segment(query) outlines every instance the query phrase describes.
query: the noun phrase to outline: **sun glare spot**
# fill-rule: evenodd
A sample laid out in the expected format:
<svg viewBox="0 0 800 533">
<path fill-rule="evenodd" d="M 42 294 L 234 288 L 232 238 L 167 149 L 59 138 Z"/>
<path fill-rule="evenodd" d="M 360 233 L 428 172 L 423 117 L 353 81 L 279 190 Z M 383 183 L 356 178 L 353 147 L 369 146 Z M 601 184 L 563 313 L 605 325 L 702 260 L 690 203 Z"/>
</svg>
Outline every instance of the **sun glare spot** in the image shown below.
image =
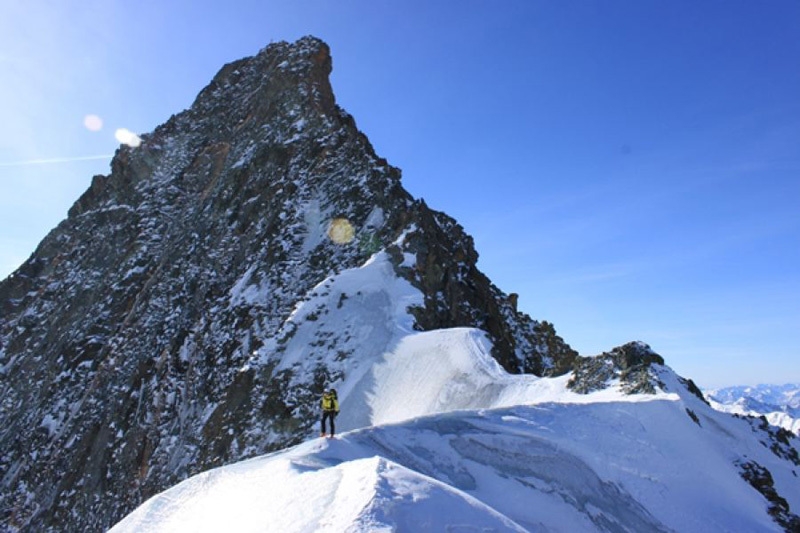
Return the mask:
<svg viewBox="0 0 800 533">
<path fill-rule="evenodd" d="M 135 148 L 141 145 L 141 138 L 136 134 L 125 128 L 121 128 L 116 130 L 115 137 L 119 143 Z"/>
<path fill-rule="evenodd" d="M 355 230 L 351 223 L 346 218 L 336 218 L 331 221 L 327 231 L 328 237 L 334 242 L 338 244 L 346 244 L 352 241 L 355 234 Z"/>
<path fill-rule="evenodd" d="M 103 126 L 103 122 L 101 118 L 94 114 L 89 114 L 84 117 L 83 123 L 86 128 L 90 131 L 96 132 L 101 130 Z"/>
</svg>

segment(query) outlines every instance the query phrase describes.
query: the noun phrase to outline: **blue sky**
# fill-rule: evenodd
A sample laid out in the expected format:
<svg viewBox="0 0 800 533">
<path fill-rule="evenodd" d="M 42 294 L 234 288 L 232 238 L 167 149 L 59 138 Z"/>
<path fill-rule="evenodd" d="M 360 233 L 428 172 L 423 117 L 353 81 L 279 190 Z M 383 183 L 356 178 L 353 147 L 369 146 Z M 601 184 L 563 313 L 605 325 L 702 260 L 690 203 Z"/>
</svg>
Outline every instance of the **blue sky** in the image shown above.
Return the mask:
<svg viewBox="0 0 800 533">
<path fill-rule="evenodd" d="M 584 355 L 593 355 L 633 339 L 648 342 L 675 370 L 705 386 L 800 381 L 800 3 L 792 0 L 753 1 L 418 1 L 188 2 L 87 0 L 82 2 L 6 0 L 0 8 L 0 110 L 0 276 L 4 277 L 25 260 L 89 184 L 93 174 L 106 174 L 118 127 L 146 133 L 187 107 L 224 63 L 253 54 L 270 42 L 314 34 L 330 44 L 334 63 L 332 82 L 339 103 L 353 115 L 380 155 L 403 170 L 405 188 L 434 208 L 452 215 L 474 236 L 482 270 L 504 291 L 520 293 L 520 308 L 535 318 L 552 321 L 561 335 Z M 93 132 L 83 124 L 89 113 L 102 118 L 103 128 Z"/>
</svg>

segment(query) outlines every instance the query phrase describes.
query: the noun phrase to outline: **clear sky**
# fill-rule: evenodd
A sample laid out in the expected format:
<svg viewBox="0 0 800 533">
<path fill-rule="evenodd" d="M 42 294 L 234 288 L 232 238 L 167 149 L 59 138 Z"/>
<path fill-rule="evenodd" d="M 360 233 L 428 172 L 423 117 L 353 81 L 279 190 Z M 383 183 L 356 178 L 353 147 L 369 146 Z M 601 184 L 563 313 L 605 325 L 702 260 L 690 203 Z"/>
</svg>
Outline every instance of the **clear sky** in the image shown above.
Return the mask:
<svg viewBox="0 0 800 533">
<path fill-rule="evenodd" d="M 254 53 L 271 42 L 314 34 L 331 45 L 334 67 L 332 82 L 339 103 L 353 115 L 380 155 L 403 170 L 406 190 L 457 219 L 475 239 L 482 269 L 503 291 L 520 293 L 520 308 L 536 319 L 552 321 L 561 335 L 584 355 L 593 355 L 631 340 L 647 341 L 679 373 L 707 387 L 737 384 L 800 382 L 800 1 L 688 0 L 344 1 L 221 1 L 3 0 L 0 11 L 0 278 L 9 275 L 63 218 L 95 174 L 107 174 L 118 127 L 146 133 L 187 107 L 223 64 Z"/>
</svg>

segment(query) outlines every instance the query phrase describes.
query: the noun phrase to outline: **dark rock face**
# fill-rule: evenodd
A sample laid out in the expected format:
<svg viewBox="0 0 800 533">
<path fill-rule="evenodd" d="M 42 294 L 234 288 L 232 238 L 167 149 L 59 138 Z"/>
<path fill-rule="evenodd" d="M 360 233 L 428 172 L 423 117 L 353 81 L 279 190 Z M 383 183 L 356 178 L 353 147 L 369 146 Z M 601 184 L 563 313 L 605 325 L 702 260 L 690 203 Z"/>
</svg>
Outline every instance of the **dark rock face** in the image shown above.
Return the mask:
<svg viewBox="0 0 800 533">
<path fill-rule="evenodd" d="M 775 489 L 772 474 L 764 467 L 753 461 L 741 462 L 737 464 L 740 470 L 740 475 L 769 502 L 769 507 L 768 511 L 773 520 L 785 530 L 790 533 L 800 531 L 800 516 L 792 513 L 786 500 Z"/>
<path fill-rule="evenodd" d="M 294 44 L 274 43 L 255 56 L 224 66 L 191 106 L 143 138 L 140 148 L 121 148 L 114 157 L 110 176 L 96 176 L 62 223 L 45 238 L 29 260 L 0 286 L 0 504 L 4 529 L 98 531 L 108 527 L 149 496 L 197 472 L 296 443 L 311 431 L 314 399 L 331 376 L 325 367 L 304 378 L 301 391 L 290 386 L 294 377 L 270 364 L 255 368 L 248 365 L 252 353 L 281 331 L 296 304 L 330 274 L 359 266 L 378 250 L 387 250 L 398 272 L 424 293 L 424 305 L 414 310 L 418 329 L 470 326 L 486 329 L 494 340 L 496 358 L 507 370 L 557 376 L 568 371 L 577 356 L 548 323 L 535 321 L 517 311 L 515 303 L 476 269 L 477 254 L 470 239 L 455 221 L 412 198 L 400 185 L 400 172 L 377 155 L 352 118 L 337 106 L 328 79 L 332 63 L 326 44 L 308 37 Z M 334 234 L 334 220 L 342 221 L 344 238 L 327 238 L 326 230 Z M 402 266 L 404 253 L 416 257 L 414 268 Z"/>
<path fill-rule="evenodd" d="M 763 416 L 757 418 L 749 416 L 734 415 L 748 421 L 754 433 L 758 435 L 759 440 L 761 444 L 768 447 L 776 457 L 787 460 L 795 466 L 800 467 L 800 455 L 797 450 L 796 444 L 799 438 L 791 432 L 783 428 L 771 426 Z"/>
<path fill-rule="evenodd" d="M 578 393 L 585 394 L 606 388 L 610 382 L 619 380 L 622 390 L 628 394 L 636 394 L 640 393 L 653 394 L 659 386 L 658 377 L 652 372 L 651 365 L 664 365 L 664 360 L 647 345 L 641 342 L 632 342 L 595 357 L 579 357 L 575 359 L 573 370 L 574 374 L 567 387 Z"/>
<path fill-rule="evenodd" d="M 478 255 L 473 246 L 473 241 L 453 219 L 442 213 L 429 210 L 423 202 L 415 206 L 417 212 L 413 218 L 417 228 L 406 240 L 407 249 L 417 257 L 415 270 L 402 273 L 425 295 L 425 306 L 414 313 L 419 327 L 424 330 L 463 326 L 477 327 L 488 332 L 494 340 L 495 350 L 494 356 L 507 371 L 513 373 L 531 373 L 541 376 L 561 375 L 569 371 L 572 362 L 578 354 L 561 339 L 549 323 L 535 321 L 516 311 L 516 299 L 505 295 L 476 268 Z"/>
</svg>

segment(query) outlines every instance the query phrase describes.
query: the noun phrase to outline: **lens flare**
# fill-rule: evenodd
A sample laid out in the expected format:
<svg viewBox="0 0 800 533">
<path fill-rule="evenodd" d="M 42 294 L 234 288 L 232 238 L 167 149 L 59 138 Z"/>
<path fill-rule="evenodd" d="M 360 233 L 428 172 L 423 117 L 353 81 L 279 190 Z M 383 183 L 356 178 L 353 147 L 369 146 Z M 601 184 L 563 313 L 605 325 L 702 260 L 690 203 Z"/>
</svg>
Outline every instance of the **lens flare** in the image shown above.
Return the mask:
<svg viewBox="0 0 800 533">
<path fill-rule="evenodd" d="M 350 243 L 353 239 L 355 234 L 355 230 L 351 223 L 346 218 L 336 218 L 331 221 L 327 231 L 328 237 L 334 242 L 338 244 L 345 244 Z"/>
<path fill-rule="evenodd" d="M 94 114 L 89 114 L 84 117 L 83 123 L 86 128 L 90 131 L 96 132 L 101 130 L 103 126 L 103 122 L 101 118 Z"/>
<path fill-rule="evenodd" d="M 121 128 L 116 130 L 115 135 L 117 141 L 130 147 L 135 148 L 141 145 L 141 138 L 136 134 L 125 128 Z"/>
</svg>

